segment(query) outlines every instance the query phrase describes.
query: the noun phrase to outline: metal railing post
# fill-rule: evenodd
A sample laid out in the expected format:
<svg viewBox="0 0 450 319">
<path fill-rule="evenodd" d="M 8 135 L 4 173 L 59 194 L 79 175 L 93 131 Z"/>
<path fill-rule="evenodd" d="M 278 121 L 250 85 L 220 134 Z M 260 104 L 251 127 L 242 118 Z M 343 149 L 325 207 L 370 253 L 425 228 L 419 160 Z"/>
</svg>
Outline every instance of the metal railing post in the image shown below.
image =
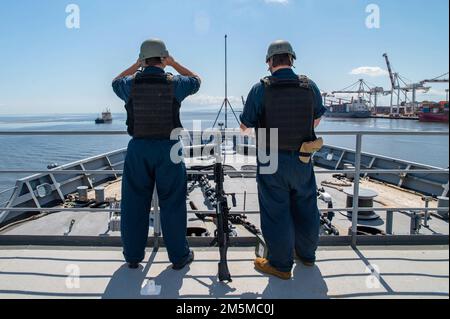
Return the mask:
<svg viewBox="0 0 450 319">
<path fill-rule="evenodd" d="M 360 180 L 361 168 L 361 164 L 362 142 L 362 134 L 358 133 L 356 136 L 355 171 L 354 183 L 353 200 L 352 224 L 351 239 L 351 243 L 352 247 L 356 248 L 357 244 L 357 227 L 358 223 L 359 203 Z"/>
<path fill-rule="evenodd" d="M 221 147 L 222 143 L 222 133 L 223 132 L 219 131 L 215 133 L 214 154 L 214 156 L 216 160 L 216 162 L 218 162 L 222 163 L 222 151 Z"/>
<path fill-rule="evenodd" d="M 429 228 L 430 211 L 428 210 L 429 206 L 429 204 L 432 199 L 432 197 L 426 196 L 423 198 L 425 202 L 425 207 L 427 210 L 425 210 L 424 215 L 424 227 Z"/>
<path fill-rule="evenodd" d="M 386 234 L 388 235 L 392 235 L 393 233 L 393 211 L 387 211 L 386 224 Z"/>
</svg>

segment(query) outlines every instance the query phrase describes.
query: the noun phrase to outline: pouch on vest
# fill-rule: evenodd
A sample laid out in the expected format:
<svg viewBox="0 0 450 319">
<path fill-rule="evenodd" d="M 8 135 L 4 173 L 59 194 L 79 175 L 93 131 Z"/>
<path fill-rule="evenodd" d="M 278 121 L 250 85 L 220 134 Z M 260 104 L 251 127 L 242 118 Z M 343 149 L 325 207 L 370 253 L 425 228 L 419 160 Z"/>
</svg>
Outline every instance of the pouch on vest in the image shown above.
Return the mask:
<svg viewBox="0 0 450 319">
<path fill-rule="evenodd" d="M 306 164 L 309 164 L 311 160 L 313 154 L 321 150 L 324 144 L 323 138 L 319 138 L 315 140 L 315 141 L 303 143 L 300 149 L 300 158 L 299 156 L 300 161 Z"/>
</svg>

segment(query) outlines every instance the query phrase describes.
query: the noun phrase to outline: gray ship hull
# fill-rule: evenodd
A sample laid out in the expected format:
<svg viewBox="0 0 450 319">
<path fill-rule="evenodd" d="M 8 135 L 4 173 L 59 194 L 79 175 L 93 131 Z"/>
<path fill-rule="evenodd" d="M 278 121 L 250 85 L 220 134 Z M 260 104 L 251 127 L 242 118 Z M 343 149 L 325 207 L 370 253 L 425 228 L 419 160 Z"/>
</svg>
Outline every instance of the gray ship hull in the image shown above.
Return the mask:
<svg viewBox="0 0 450 319">
<path fill-rule="evenodd" d="M 371 118 L 372 115 L 370 111 L 366 111 L 368 112 L 326 112 L 325 115 L 326 117 L 337 118 Z"/>
<path fill-rule="evenodd" d="M 86 186 L 90 189 L 120 179 L 121 175 L 108 173 L 109 170 L 122 170 L 126 154 L 126 148 L 97 156 L 55 168 L 55 170 L 95 170 L 106 171 L 102 174 L 93 176 L 87 173 L 63 175 L 48 173 L 35 175 L 18 180 L 14 191 L 6 207 L 10 208 L 31 207 L 52 207 L 64 202 L 66 196 L 75 192 L 79 186 Z M 426 195 L 448 196 L 448 173 L 436 174 L 405 174 L 407 175 L 378 173 L 367 176 L 373 179 L 390 185 L 394 185 Z M 325 146 L 322 150 L 315 154 L 314 159 L 316 168 L 341 170 L 345 168 L 345 164 L 355 165 L 355 152 L 351 150 L 332 146 Z M 372 154 L 362 154 L 362 167 L 372 169 L 436 169 L 438 168 Z M 11 222 L 29 214 L 29 212 L 23 211 L 10 212 L 6 211 L 0 212 L 0 226 Z M 237 153 L 244 156 L 254 152 L 255 145 L 236 145 Z M 50 184 L 51 191 L 47 196 L 40 198 L 36 196 L 37 187 L 42 184 Z"/>
</svg>

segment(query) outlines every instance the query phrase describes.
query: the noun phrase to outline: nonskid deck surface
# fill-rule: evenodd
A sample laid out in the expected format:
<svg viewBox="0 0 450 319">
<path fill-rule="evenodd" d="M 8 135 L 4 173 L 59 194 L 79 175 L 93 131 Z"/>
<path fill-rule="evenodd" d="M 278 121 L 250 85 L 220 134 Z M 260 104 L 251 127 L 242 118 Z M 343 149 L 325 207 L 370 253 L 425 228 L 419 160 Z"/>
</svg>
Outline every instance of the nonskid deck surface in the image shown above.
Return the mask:
<svg viewBox="0 0 450 319">
<path fill-rule="evenodd" d="M 229 255 L 231 272 L 235 280 L 228 284 L 220 283 L 216 280 L 218 253 L 216 249 L 195 250 L 196 260 L 191 266 L 179 272 L 172 270 L 165 251 L 148 251 L 144 262 L 139 270 L 129 270 L 124 264 L 120 249 L 71 249 L 67 247 L 39 248 L 0 248 L 0 298 L 163 298 L 240 298 L 244 299 L 303 298 L 325 299 L 330 298 L 449 298 L 449 253 L 448 246 L 434 247 L 402 247 L 392 248 L 382 247 L 372 248 L 360 247 L 358 251 L 350 248 L 319 248 L 317 267 L 308 268 L 300 264 L 294 265 L 293 280 L 283 281 L 257 272 L 253 267 L 254 251 L 244 249 L 231 249 Z M 149 288 L 142 292 L 142 286 Z"/>
<path fill-rule="evenodd" d="M 139 270 L 131 271 L 125 266 L 121 250 L 117 248 L 24 247 L 0 247 L 0 298 L 242 298 L 246 299 L 267 298 L 449 298 L 449 255 L 448 246 L 418 247 L 361 247 L 357 250 L 344 247 L 319 247 L 317 267 L 308 268 L 296 263 L 293 272 L 293 279 L 286 282 L 259 273 L 253 268 L 254 248 L 231 248 L 229 252 L 230 269 L 235 281 L 227 285 L 217 282 L 218 248 L 194 247 L 197 261 L 184 271 L 176 272 L 171 270 L 166 251 L 161 248 L 158 252 L 148 251 L 145 261 Z M 105 213 L 60 212 L 16 225 L 3 231 L 0 235 L 67 236 L 120 237 L 120 232 L 107 232 L 109 215 L 106 209 Z M 362 181 L 362 187 L 376 190 L 379 194 L 374 206 L 381 207 L 418 207 L 422 205 L 421 196 L 372 181 Z M 252 178 L 225 178 L 225 191 L 237 193 L 237 207 L 232 210 L 243 210 L 252 211 L 259 211 L 256 180 Z M 331 174 L 317 174 L 318 185 L 323 187 L 333 198 L 334 208 L 346 207 L 346 195 L 341 191 L 345 185 L 329 187 L 321 184 L 325 181 L 337 182 Z M 411 218 L 402 214 L 394 214 L 393 234 L 409 234 Z M 448 222 L 433 216 L 429 229 L 422 228 L 421 234 L 448 234 Z M 213 235 L 216 228 L 212 220 L 201 221 L 193 214 L 188 214 L 189 227 L 204 227 Z M 336 214 L 333 223 L 343 235 L 347 235 L 351 222 L 343 212 Z M 190 210 L 189 201 L 193 201 L 199 210 L 208 210 L 201 190 L 197 188 L 190 195 L 186 204 Z M 106 186 L 106 196 L 121 199 L 121 184 L 119 179 Z M 359 223 L 385 230 L 385 213 L 380 213 L 381 220 Z M 248 215 L 248 220 L 260 227 L 260 215 Z M 237 232 L 239 236 L 254 236 L 239 226 Z M 69 233 L 66 233 L 73 219 L 75 222 Z M 142 295 L 141 288 L 146 284 L 146 292 Z M 319 202 L 320 208 L 326 208 L 327 204 Z M 205 161 L 199 164 L 207 165 L 212 163 Z M 235 165 L 236 170 L 241 170 L 240 165 Z M 245 165 L 255 165 L 246 161 Z M 151 226 L 149 236 L 154 231 Z"/>
</svg>

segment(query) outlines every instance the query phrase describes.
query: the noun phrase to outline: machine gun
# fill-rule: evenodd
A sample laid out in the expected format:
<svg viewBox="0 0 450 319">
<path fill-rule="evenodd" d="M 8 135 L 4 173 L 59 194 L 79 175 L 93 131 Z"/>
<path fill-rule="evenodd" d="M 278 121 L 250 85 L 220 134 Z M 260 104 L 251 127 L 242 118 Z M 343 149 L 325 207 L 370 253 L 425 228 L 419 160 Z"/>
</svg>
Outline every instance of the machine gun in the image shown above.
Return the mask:
<svg viewBox="0 0 450 319">
<path fill-rule="evenodd" d="M 190 192 L 198 182 L 202 188 L 206 188 L 205 196 L 210 203 L 216 210 L 216 214 L 211 216 L 216 219 L 217 228 L 215 232 L 215 237 L 210 246 L 218 246 L 220 253 L 220 261 L 218 265 L 218 276 L 220 281 L 232 282 L 232 280 L 228 265 L 227 255 L 229 246 L 231 229 L 230 224 L 230 209 L 227 197 L 231 196 L 233 201 L 233 205 L 236 206 L 236 201 L 235 194 L 227 194 L 224 190 L 224 169 L 222 163 L 215 163 L 214 165 L 206 167 L 192 167 L 191 170 L 204 171 L 213 169 L 215 186 L 214 190 L 210 187 L 207 175 L 198 177 L 190 187 Z M 203 219 L 207 216 L 197 216 L 198 218 Z M 193 209 L 193 202 L 191 206 Z"/>
<path fill-rule="evenodd" d="M 216 219 L 217 228 L 214 240 L 210 246 L 218 246 L 220 251 L 219 274 L 219 281 L 232 281 L 228 266 L 227 254 L 230 240 L 230 236 L 233 232 L 233 224 L 237 224 L 241 225 L 251 233 L 257 237 L 256 256 L 266 258 L 268 254 L 268 249 L 260 230 L 254 225 L 248 222 L 245 214 L 235 215 L 237 214 L 230 214 L 230 208 L 228 204 L 228 196 L 232 197 L 233 206 L 236 207 L 236 198 L 235 194 L 229 194 L 224 191 L 224 167 L 220 162 L 213 165 L 205 167 L 192 167 L 190 170 L 205 171 L 205 175 L 196 175 L 193 179 L 188 192 L 191 193 L 197 184 L 201 187 L 206 201 L 216 210 L 215 214 L 202 215 L 198 214 L 197 217 L 203 221 L 207 216 Z M 340 231 L 331 223 L 335 214 L 331 213 L 326 214 L 320 213 L 320 223 L 326 235 L 331 235 L 338 236 Z M 317 191 L 318 199 L 328 204 L 328 208 L 333 208 L 333 202 L 331 196 L 322 188 Z M 215 189 L 210 185 L 208 176 L 206 171 L 214 171 L 214 175 Z M 193 211 L 198 210 L 193 201 L 190 204 Z"/>
<path fill-rule="evenodd" d="M 229 222 L 229 215 L 230 209 L 228 205 L 227 195 L 224 190 L 224 176 L 223 165 L 217 162 L 214 166 L 214 175 L 216 199 L 216 211 L 217 223 L 216 238 L 220 253 L 219 272 L 219 280 L 231 282 L 232 281 L 228 266 L 227 254 L 229 246 L 230 233 Z"/>
</svg>

